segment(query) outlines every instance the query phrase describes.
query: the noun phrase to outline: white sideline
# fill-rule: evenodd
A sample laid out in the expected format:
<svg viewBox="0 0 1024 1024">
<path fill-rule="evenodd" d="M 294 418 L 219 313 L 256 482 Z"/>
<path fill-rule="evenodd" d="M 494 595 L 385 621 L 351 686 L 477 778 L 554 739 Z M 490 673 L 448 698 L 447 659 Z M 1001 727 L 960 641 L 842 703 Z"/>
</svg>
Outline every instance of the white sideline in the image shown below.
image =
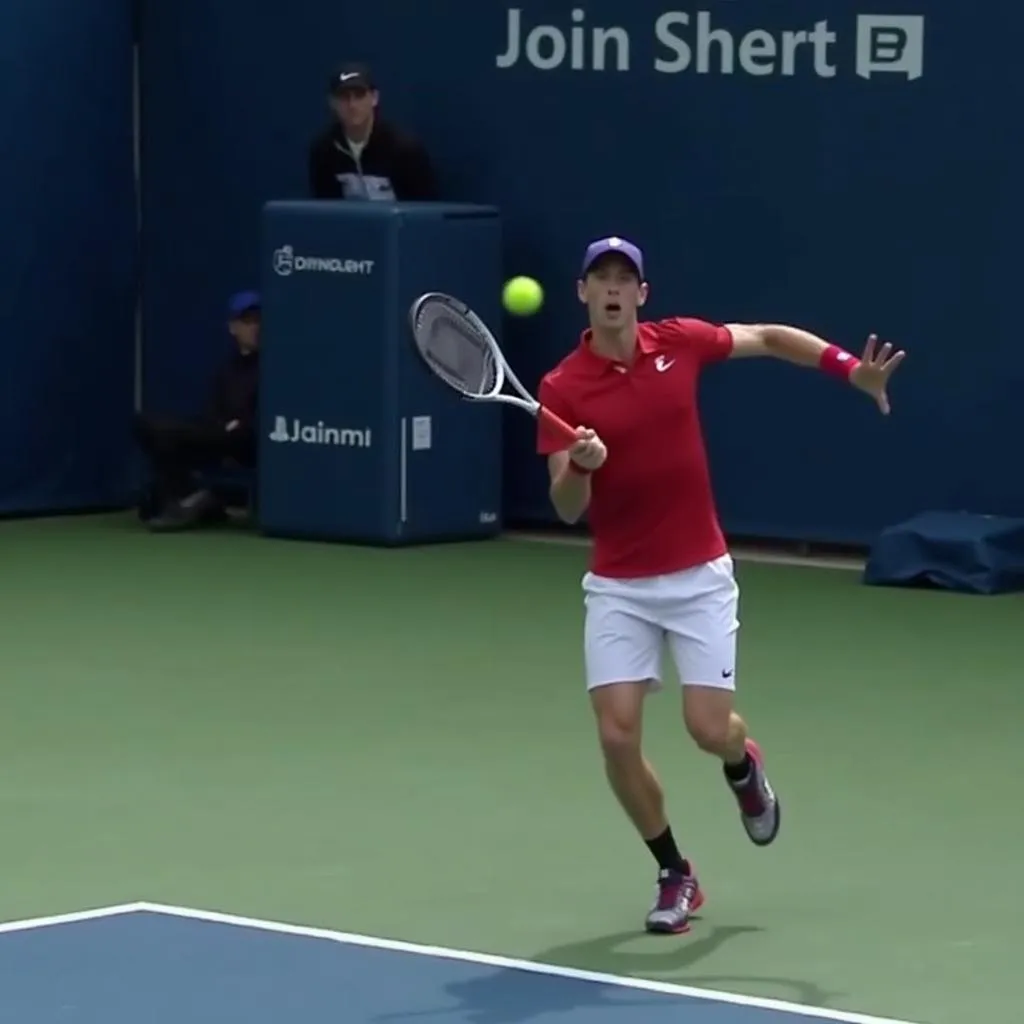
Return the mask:
<svg viewBox="0 0 1024 1024">
<path fill-rule="evenodd" d="M 220 912 L 142 901 L 0 924 L 0 934 L 26 931 L 135 913 L 149 913 L 211 923 L 227 925 L 298 937 L 321 939 L 347 945 L 463 962 L 505 970 L 511 970 L 652 993 L 773 1011 L 840 1024 L 921 1024 L 914 1022 L 808 1006 L 784 1001 L 697 988 L 677 984 L 614 975 L 487 954 L 265 920 Z"/>
</svg>

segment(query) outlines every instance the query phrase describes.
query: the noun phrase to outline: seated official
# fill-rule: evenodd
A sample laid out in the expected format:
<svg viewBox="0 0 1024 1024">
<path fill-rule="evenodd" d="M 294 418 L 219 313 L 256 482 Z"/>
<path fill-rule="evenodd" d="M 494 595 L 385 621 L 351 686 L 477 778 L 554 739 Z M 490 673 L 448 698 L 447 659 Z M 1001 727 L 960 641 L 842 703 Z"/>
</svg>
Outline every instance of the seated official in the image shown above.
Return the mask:
<svg viewBox="0 0 1024 1024">
<path fill-rule="evenodd" d="M 439 199 L 439 190 L 429 156 L 421 144 L 378 115 L 379 93 L 366 65 L 352 64 L 340 68 L 330 80 L 328 101 L 332 124 L 313 141 L 309 151 L 308 170 L 310 194 L 314 199 L 349 199 L 377 201 L 433 201 Z"/>
<path fill-rule="evenodd" d="M 245 292 L 234 295 L 229 303 L 228 329 L 235 342 L 235 349 L 215 377 L 206 408 L 198 417 L 183 420 L 138 415 L 135 424 L 135 437 L 148 459 L 152 477 L 140 514 L 152 530 L 178 530 L 225 519 L 226 509 L 224 496 L 201 482 L 203 472 L 231 467 L 256 467 L 258 418 L 259 348 L 261 301 L 257 292 Z"/>
</svg>

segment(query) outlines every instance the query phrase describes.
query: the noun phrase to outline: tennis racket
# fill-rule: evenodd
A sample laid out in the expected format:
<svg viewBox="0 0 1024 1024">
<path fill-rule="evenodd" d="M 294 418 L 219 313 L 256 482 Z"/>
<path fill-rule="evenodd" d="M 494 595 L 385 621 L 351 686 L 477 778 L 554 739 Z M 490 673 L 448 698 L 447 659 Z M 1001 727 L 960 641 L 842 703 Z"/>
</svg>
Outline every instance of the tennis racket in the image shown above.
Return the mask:
<svg viewBox="0 0 1024 1024">
<path fill-rule="evenodd" d="M 433 373 L 465 398 L 476 401 L 502 402 L 522 409 L 539 419 L 571 445 L 578 440 L 576 430 L 538 402 L 522 384 L 509 365 L 492 333 L 481 319 L 461 301 L 444 293 L 429 292 L 414 300 L 409 312 L 410 325 L 418 352 Z M 518 397 L 504 392 L 506 381 L 518 392 Z"/>
</svg>

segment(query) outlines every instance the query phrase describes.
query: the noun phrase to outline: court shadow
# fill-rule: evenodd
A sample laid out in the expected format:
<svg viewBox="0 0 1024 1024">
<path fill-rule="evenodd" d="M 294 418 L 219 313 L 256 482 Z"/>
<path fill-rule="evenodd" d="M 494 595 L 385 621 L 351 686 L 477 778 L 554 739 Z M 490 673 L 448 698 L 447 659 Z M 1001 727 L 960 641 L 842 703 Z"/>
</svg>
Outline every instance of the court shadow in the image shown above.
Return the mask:
<svg viewBox="0 0 1024 1024">
<path fill-rule="evenodd" d="M 427 1021 L 430 1017 L 447 1018 L 456 1013 L 469 1024 L 525 1024 L 537 1018 L 563 1014 L 590 1014 L 603 1009 L 642 1019 L 643 1012 L 665 996 L 576 978 L 511 969 L 498 969 L 445 985 L 444 992 L 455 1003 L 443 1009 L 420 1009 L 377 1016 L 376 1021 Z M 639 936 L 647 945 L 648 952 L 624 952 L 620 947 L 639 938 L 636 932 L 621 933 L 552 948 L 532 958 L 539 964 L 619 976 L 651 977 L 659 973 L 676 973 L 700 961 L 738 935 L 762 932 L 760 928 L 747 926 L 721 926 L 702 937 L 658 938 Z M 694 987 L 713 988 L 708 979 L 686 979 Z M 812 1002 L 818 991 L 809 987 L 805 994 Z"/>
<path fill-rule="evenodd" d="M 736 925 L 714 927 L 708 933 L 698 937 L 692 933 L 677 937 L 648 936 L 634 931 L 612 934 L 550 948 L 537 954 L 536 961 L 619 976 L 650 977 L 668 972 L 673 973 L 688 968 L 714 953 L 731 940 L 743 935 L 761 933 L 763 929 L 756 926 Z M 629 950 L 622 948 L 628 943 L 642 943 L 642 949 Z"/>
<path fill-rule="evenodd" d="M 542 974 L 510 968 L 500 968 L 472 978 L 447 984 L 442 989 L 451 1001 L 445 1008 L 413 1010 L 376 1015 L 376 1022 L 427 1021 L 433 1017 L 445 1022 L 455 1019 L 471 1024 L 527 1024 L 542 1016 L 547 1020 L 552 1014 L 588 1015 L 601 1010 L 631 1011 L 638 1019 L 658 996 L 624 988 L 615 988 L 548 974 Z"/>
<path fill-rule="evenodd" d="M 618 933 L 551 948 L 536 955 L 539 962 L 616 976 L 648 979 L 705 990 L 746 994 L 824 1009 L 832 1008 L 844 993 L 827 990 L 809 980 L 745 974 L 697 974 L 691 969 L 737 936 L 763 933 L 765 929 L 755 926 L 717 926 L 701 937 L 687 935 L 678 939 L 640 936 L 635 932 Z M 642 943 L 642 949 L 627 950 L 624 945 Z"/>
</svg>

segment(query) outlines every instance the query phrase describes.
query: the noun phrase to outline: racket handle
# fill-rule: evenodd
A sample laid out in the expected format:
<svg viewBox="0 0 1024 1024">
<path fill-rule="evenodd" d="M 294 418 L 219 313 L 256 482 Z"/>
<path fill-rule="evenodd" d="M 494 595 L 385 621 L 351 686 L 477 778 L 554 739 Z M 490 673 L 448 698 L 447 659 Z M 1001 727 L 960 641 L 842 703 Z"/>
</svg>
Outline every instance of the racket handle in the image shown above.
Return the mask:
<svg viewBox="0 0 1024 1024">
<path fill-rule="evenodd" d="M 538 411 L 538 416 L 543 423 L 555 433 L 559 435 L 570 445 L 575 443 L 578 439 L 576 429 L 572 427 L 561 418 L 543 406 L 539 406 Z"/>
</svg>

